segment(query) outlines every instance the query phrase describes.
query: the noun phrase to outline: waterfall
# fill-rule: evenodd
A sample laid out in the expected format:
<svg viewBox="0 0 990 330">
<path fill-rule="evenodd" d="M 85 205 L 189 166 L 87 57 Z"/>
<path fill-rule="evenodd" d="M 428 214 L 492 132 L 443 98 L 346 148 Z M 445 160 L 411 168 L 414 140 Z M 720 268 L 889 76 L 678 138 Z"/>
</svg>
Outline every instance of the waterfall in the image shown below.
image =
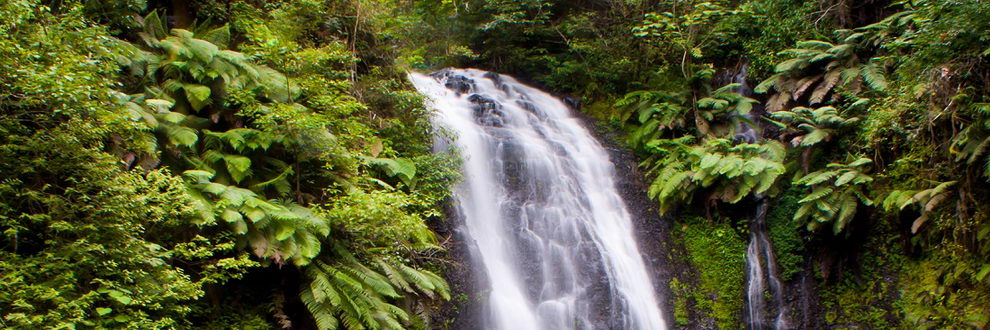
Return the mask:
<svg viewBox="0 0 990 330">
<path fill-rule="evenodd" d="M 750 231 L 749 244 L 746 251 L 747 269 L 746 321 L 749 328 L 758 330 L 767 328 L 780 329 L 787 329 L 789 325 L 786 319 L 787 307 L 784 303 L 783 296 L 783 287 L 778 275 L 777 265 L 772 246 L 768 238 L 765 220 L 768 209 L 768 200 L 760 195 L 759 200 L 754 217 L 750 224 Z M 749 143 L 758 143 L 761 139 L 756 127 L 748 123 L 757 123 L 762 111 L 762 107 L 755 107 L 747 114 L 748 122 L 740 122 L 736 139 Z M 731 82 L 740 84 L 736 92 L 747 97 L 751 96 L 752 90 L 747 84 L 748 62 L 743 62 L 739 67 L 739 71 L 731 77 Z M 767 318 L 767 312 L 777 312 L 772 321 Z M 772 304 L 767 303 L 767 293 L 772 299 Z"/>
<path fill-rule="evenodd" d="M 747 321 L 750 329 L 763 329 L 767 328 L 780 329 L 788 329 L 788 324 L 786 318 L 787 309 L 783 300 L 783 288 L 778 276 L 778 271 L 772 247 L 768 238 L 765 218 L 769 203 L 763 198 L 757 207 L 756 214 L 750 226 L 750 241 L 746 252 L 747 266 Z M 772 323 L 764 314 L 769 311 L 777 311 Z M 767 304 L 765 293 L 768 289 L 772 299 L 772 304 Z"/>
<path fill-rule="evenodd" d="M 428 75 L 412 73 L 410 79 L 435 110 L 434 123 L 456 136 L 451 142 L 440 137 L 438 144 L 452 143 L 464 160 L 462 166 L 464 179 L 455 191 L 455 204 L 478 276 L 488 287 L 483 329 L 527 330 L 534 329 L 666 329 L 655 288 L 634 238 L 631 217 L 616 188 L 614 167 L 605 151 L 562 101 L 542 91 L 522 84 L 510 77 L 473 69 L 448 69 Z"/>
</svg>

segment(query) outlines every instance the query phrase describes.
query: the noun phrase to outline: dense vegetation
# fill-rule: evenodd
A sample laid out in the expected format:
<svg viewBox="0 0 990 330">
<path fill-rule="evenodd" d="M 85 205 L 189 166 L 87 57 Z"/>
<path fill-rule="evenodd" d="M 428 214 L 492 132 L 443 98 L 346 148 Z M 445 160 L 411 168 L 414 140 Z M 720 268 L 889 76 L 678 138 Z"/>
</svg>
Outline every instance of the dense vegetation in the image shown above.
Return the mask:
<svg viewBox="0 0 990 330">
<path fill-rule="evenodd" d="M 990 2 L 978 0 L 847 1 L 749 0 L 725 1 L 661 0 L 175 0 L 167 1 L 13 0 L 0 3 L 0 323 L 10 328 L 99 327 L 431 328 L 430 312 L 450 294 L 442 275 L 444 250 L 426 224 L 440 222 L 449 184 L 456 179 L 456 159 L 431 152 L 428 113 L 405 79 L 405 71 L 474 65 L 524 77 L 552 90 L 582 98 L 582 110 L 623 133 L 651 182 L 649 194 L 676 223 L 677 239 L 699 278 L 672 281 L 677 323 L 739 327 L 747 221 L 764 198 L 773 206 L 766 219 L 784 281 L 805 273 L 817 280 L 823 325 L 850 328 L 980 328 L 990 325 L 990 193 L 990 17 Z"/>
<path fill-rule="evenodd" d="M 424 221 L 440 217 L 449 182 L 456 178 L 452 158 L 430 154 L 430 127 L 420 97 L 404 83 L 404 73 L 393 65 L 387 37 L 380 34 L 387 24 L 361 2 L 173 2 L 160 5 L 130 2 L 16 0 L 2 3 L 0 154 L 0 226 L 2 230 L 0 305 L 2 327 L 31 329 L 89 327 L 131 328 L 214 327 L 425 328 L 432 299 L 450 299 L 446 282 L 432 271 L 439 268 L 432 256 L 442 249 Z"/>
<path fill-rule="evenodd" d="M 740 297 L 739 285 L 711 285 L 714 268 L 744 253 L 744 246 L 721 237 L 729 227 L 745 240 L 747 226 L 738 224 L 752 217 L 760 200 L 769 199 L 773 207 L 767 220 L 785 280 L 813 270 L 824 312 L 819 316 L 828 327 L 905 328 L 986 327 L 990 318 L 990 212 L 986 205 L 990 167 L 988 146 L 990 26 L 990 2 L 973 0 L 943 1 L 795 1 L 753 0 L 729 1 L 589 1 L 501 1 L 467 2 L 457 15 L 464 27 L 475 27 L 460 40 L 476 52 L 467 62 L 529 77 L 552 89 L 582 97 L 585 111 L 626 132 L 627 142 L 643 159 L 643 168 L 652 183 L 649 192 L 663 211 L 674 215 L 690 260 L 699 271 L 699 287 L 692 292 L 674 288 L 724 328 L 740 325 L 741 309 L 725 313 L 723 297 Z M 720 275 L 733 284 L 738 275 Z"/>
</svg>

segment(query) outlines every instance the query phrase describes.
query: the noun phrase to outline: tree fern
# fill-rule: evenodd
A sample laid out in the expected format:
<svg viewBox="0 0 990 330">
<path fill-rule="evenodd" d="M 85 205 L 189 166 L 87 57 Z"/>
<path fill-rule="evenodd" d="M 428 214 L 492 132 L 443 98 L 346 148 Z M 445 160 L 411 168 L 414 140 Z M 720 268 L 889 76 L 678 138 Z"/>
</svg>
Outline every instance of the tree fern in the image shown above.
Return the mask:
<svg viewBox="0 0 990 330">
<path fill-rule="evenodd" d="M 990 155 L 987 155 L 988 148 L 990 148 L 990 103 L 974 103 L 965 108 L 975 119 L 971 124 L 967 126 L 954 137 L 951 152 L 956 155 L 956 161 L 962 161 L 969 165 L 973 165 L 982 160 L 983 176 L 990 178 Z"/>
<path fill-rule="evenodd" d="M 736 128 L 744 124 L 751 124 L 747 116 L 754 106 L 758 101 L 744 96 L 737 91 L 742 85 L 738 83 L 733 83 L 721 87 L 712 92 L 709 96 L 700 99 L 696 102 L 697 112 L 705 122 L 703 126 L 712 128 L 711 131 L 707 132 L 699 127 L 699 133 L 712 133 L 719 137 L 734 136 Z M 757 125 L 748 125 L 751 127 L 757 127 Z"/>
<path fill-rule="evenodd" d="M 822 224 L 831 223 L 833 234 L 839 234 L 846 228 L 855 215 L 860 203 L 867 205 L 872 205 L 872 201 L 863 193 L 864 186 L 874 180 L 866 173 L 872 161 L 866 158 L 860 158 L 847 164 L 837 163 L 829 163 L 824 170 L 809 173 L 794 181 L 795 185 L 808 187 L 811 191 L 798 202 L 800 206 L 794 215 L 795 221 L 806 221 L 808 230 L 813 231 L 818 229 Z"/>
<path fill-rule="evenodd" d="M 795 48 L 786 50 L 780 54 L 791 57 L 775 66 L 775 74 L 758 85 L 753 91 L 760 93 L 773 93 L 767 103 L 767 109 L 772 112 L 786 109 L 792 103 L 812 105 L 819 105 L 839 98 L 836 88 L 843 88 L 854 94 L 862 93 L 864 84 L 875 91 L 884 91 L 888 88 L 883 66 L 878 59 L 867 57 L 880 46 L 875 40 L 889 37 L 897 32 L 877 26 L 869 26 L 854 30 L 838 30 L 836 37 L 840 42 L 836 44 L 828 41 L 812 40 L 798 42 Z M 900 18 L 892 17 L 887 18 L 896 21 Z"/>
<path fill-rule="evenodd" d="M 858 118 L 845 118 L 840 116 L 834 107 L 827 106 L 814 109 L 803 107 L 796 107 L 788 111 L 779 111 L 775 112 L 770 116 L 788 125 L 777 124 L 782 127 L 790 127 L 799 134 L 792 142 L 796 145 L 804 147 L 810 147 L 823 142 L 828 142 L 836 135 L 838 130 L 858 122 Z"/>
<path fill-rule="evenodd" d="M 679 93 L 671 93 L 663 91 L 644 90 L 629 93 L 617 101 L 614 105 L 617 110 L 613 117 L 621 122 L 631 124 L 637 127 L 630 136 L 631 144 L 635 146 L 642 146 L 647 142 L 658 138 L 666 131 L 679 128 L 685 126 L 687 122 L 687 116 L 689 108 L 684 106 L 686 100 L 685 96 Z"/>
<path fill-rule="evenodd" d="M 306 267 L 305 273 L 309 283 L 301 288 L 300 297 L 320 329 L 401 329 L 406 327 L 411 319 L 408 312 L 392 304 L 391 300 L 402 297 L 396 288 L 411 294 L 424 294 L 432 298 L 437 295 L 449 300 L 449 293 L 445 281 L 428 271 L 416 269 L 400 263 L 395 264 L 379 259 L 370 264 L 377 266 L 378 270 L 366 266 L 337 242 L 334 241 L 332 250 L 335 257 L 333 262 L 317 261 Z"/>
<path fill-rule="evenodd" d="M 930 217 L 933 210 L 943 201 L 948 198 L 950 193 L 949 188 L 956 184 L 956 181 L 940 182 L 935 187 L 921 190 L 894 190 L 887 194 L 881 205 L 886 211 L 900 211 L 912 205 L 917 206 L 920 216 L 914 220 L 911 227 L 912 233 L 917 233 L 921 226 L 925 224 Z"/>
<path fill-rule="evenodd" d="M 699 145 L 684 145 L 691 139 L 663 140 L 652 143 L 661 153 L 643 163 L 649 167 L 648 175 L 654 178 L 648 191 L 649 197 L 659 200 L 661 212 L 667 212 L 672 206 L 690 200 L 698 188 L 713 188 L 711 197 L 729 203 L 735 203 L 750 195 L 767 193 L 785 171 L 783 165 L 784 147 L 775 141 L 764 144 L 736 144 L 726 139 L 715 139 Z"/>
<path fill-rule="evenodd" d="M 156 11 L 142 19 L 141 47 L 125 44 L 121 61 L 135 87 L 131 94 L 118 93 L 113 96 L 133 121 L 145 125 L 148 139 L 154 142 L 142 147 L 145 153 L 182 174 L 199 223 L 220 222 L 227 225 L 242 246 L 264 261 L 302 268 L 308 280 L 298 295 L 321 329 L 397 329 L 410 325 L 410 314 L 391 303 L 405 295 L 450 299 L 446 282 L 437 275 L 401 262 L 383 258 L 436 248 L 436 238 L 423 223 L 418 214 L 408 210 L 414 198 L 395 188 L 361 192 L 353 177 L 370 169 L 414 186 L 418 168 L 413 161 L 402 158 L 364 158 L 351 155 L 329 132 L 330 121 L 304 106 L 293 102 L 300 93 L 293 80 L 271 68 L 257 64 L 244 54 L 227 49 L 231 34 L 227 27 L 211 28 L 204 25 L 168 30 Z M 337 208 L 338 213 L 326 212 L 300 184 L 310 177 L 329 178 L 352 189 L 327 208 Z M 396 237 L 388 247 L 362 239 L 339 219 L 345 217 L 356 224 L 387 220 L 395 223 L 380 227 Z M 349 236 L 349 243 L 371 253 L 358 257 L 350 255 L 336 239 Z M 330 237 L 332 224 L 337 235 Z"/>
</svg>

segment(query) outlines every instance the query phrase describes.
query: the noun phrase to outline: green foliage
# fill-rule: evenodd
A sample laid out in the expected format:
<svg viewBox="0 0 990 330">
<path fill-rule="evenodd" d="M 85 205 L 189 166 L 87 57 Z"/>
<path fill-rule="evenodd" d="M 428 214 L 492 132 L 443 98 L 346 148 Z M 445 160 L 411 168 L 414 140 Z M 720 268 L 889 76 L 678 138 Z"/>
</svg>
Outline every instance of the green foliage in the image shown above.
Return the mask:
<svg viewBox="0 0 990 330">
<path fill-rule="evenodd" d="M 738 83 L 733 83 L 715 90 L 708 96 L 700 99 L 696 102 L 697 110 L 695 120 L 699 133 L 705 135 L 713 134 L 717 136 L 735 136 L 738 127 L 756 127 L 747 117 L 754 106 L 758 101 L 741 95 L 738 91 L 742 85 Z M 723 123 L 712 123 L 717 119 L 721 119 Z"/>
<path fill-rule="evenodd" d="M 416 214 L 405 211 L 417 201 L 400 191 L 374 191 L 370 192 L 356 192 L 342 197 L 319 212 L 351 238 L 351 242 L 362 247 L 363 253 L 376 254 L 397 251 L 415 251 L 436 248 L 436 238 Z"/>
<path fill-rule="evenodd" d="M 182 242 L 171 231 L 188 229 L 182 220 L 191 212 L 181 181 L 163 172 L 121 172 L 111 159 L 94 150 L 79 148 L 75 154 L 39 152 L 33 150 L 57 150 L 66 146 L 52 143 L 79 143 L 62 134 L 51 141 L 16 146 L 4 143 L 3 157 L 17 156 L 24 163 L 4 165 L 3 173 L 20 173 L 22 178 L 5 180 L 0 187 L 0 226 L 4 231 L 0 256 L 3 283 L 0 287 L 0 304 L 3 308 L 4 326 L 15 328 L 74 327 L 78 326 L 164 328 L 183 324 L 184 316 L 190 311 L 185 304 L 204 295 L 199 284 L 176 264 L 180 261 L 189 262 L 213 256 L 222 246 L 212 247 L 199 256 L 181 256 L 172 244 Z M 38 184 L 41 177 L 72 183 L 63 190 Z M 48 166 L 31 168 L 42 161 Z"/>
<path fill-rule="evenodd" d="M 768 232 L 774 251 L 777 263 L 780 269 L 780 279 L 786 282 L 793 279 L 795 275 L 803 271 L 805 260 L 803 253 L 807 250 L 802 231 L 804 224 L 794 220 L 793 216 L 801 205 L 797 202 L 802 198 L 800 189 L 796 189 L 792 186 L 784 191 L 773 200 L 766 217 Z"/>
<path fill-rule="evenodd" d="M 703 312 L 714 318 L 719 329 L 735 329 L 740 327 L 743 307 L 745 277 L 745 256 L 746 244 L 744 239 L 726 223 L 698 218 L 685 220 L 678 230 L 678 239 L 687 249 L 689 261 L 699 273 L 697 286 L 690 291 L 696 310 Z"/>
<path fill-rule="evenodd" d="M 675 322 L 679 325 L 684 326 L 688 325 L 690 322 L 690 314 L 688 308 L 688 300 L 691 293 L 688 285 L 680 281 L 676 277 L 670 280 L 670 286 L 673 296 L 673 302 Z"/>
<path fill-rule="evenodd" d="M 409 160 L 400 158 L 391 159 L 368 157 L 364 159 L 370 164 L 368 165 L 377 166 L 383 169 L 388 176 L 396 177 L 402 180 L 402 182 L 409 186 L 413 185 L 416 172 L 416 164 Z"/>
<path fill-rule="evenodd" d="M 990 144 L 990 103 L 975 103 L 970 105 L 971 111 L 976 114 L 976 121 L 966 127 L 955 136 L 952 150 L 956 155 L 956 161 L 965 161 L 967 165 L 972 165 L 983 158 L 983 175 L 990 178 L 990 156 L 986 156 L 987 148 Z"/>
<path fill-rule="evenodd" d="M 807 221 L 807 230 L 812 231 L 816 230 L 823 224 L 831 222 L 833 234 L 838 235 L 850 222 L 854 218 L 860 203 L 869 206 L 874 202 L 864 194 L 864 187 L 874 179 L 866 174 L 872 161 L 866 158 L 860 158 L 847 164 L 837 163 L 827 164 L 826 169 L 809 173 L 794 181 L 793 184 L 809 188 L 811 191 L 797 202 L 801 205 L 794 215 L 795 221 Z"/>
<path fill-rule="evenodd" d="M 101 28 L 86 24 L 81 18 L 82 10 L 79 6 L 67 6 L 64 12 L 56 13 L 39 1 L 19 0 L 0 3 L 0 13 L 5 18 L 0 31 L 0 57 L 5 65 L 0 66 L 3 95 L 2 109 L 6 119 L 4 125 L 12 125 L 19 121 L 27 121 L 45 128 L 50 128 L 72 118 L 96 118 L 117 124 L 123 120 L 112 116 L 113 112 L 103 106 L 109 93 L 106 87 L 116 84 L 111 75 L 117 70 L 112 64 L 112 54 L 116 49 L 101 40 L 107 36 Z M 99 131 L 92 131 L 87 137 L 107 133 L 107 126 L 101 126 Z M 5 128 L 4 134 L 22 133 L 12 128 Z"/>
<path fill-rule="evenodd" d="M 393 264 L 380 260 L 374 263 L 376 270 L 366 266 L 338 244 L 334 244 L 336 259 L 332 264 L 319 261 L 305 270 L 309 283 L 301 288 L 300 298 L 312 315 L 320 329 L 400 329 L 409 323 L 411 317 L 406 311 L 387 302 L 387 299 L 401 297 L 399 290 L 412 294 L 421 293 L 432 298 L 437 295 L 450 300 L 449 290 L 444 280 L 431 272 L 417 269 L 401 264 Z"/>
<path fill-rule="evenodd" d="M 912 205 L 917 205 L 920 211 L 920 216 L 913 221 L 911 228 L 912 233 L 917 233 L 919 229 L 928 219 L 930 215 L 941 202 L 948 197 L 951 191 L 946 191 L 956 183 L 956 181 L 951 181 L 938 184 L 933 188 L 921 190 L 892 190 L 883 201 L 881 205 L 887 212 L 896 211 L 900 211 Z"/>
<path fill-rule="evenodd" d="M 818 291 L 821 296 L 822 313 L 827 326 L 834 328 L 897 328 L 896 320 L 903 318 L 899 309 L 887 307 L 893 305 L 898 295 L 898 286 L 893 282 L 905 261 L 902 257 L 889 248 L 889 238 L 876 236 L 865 243 L 869 248 L 863 257 L 862 268 L 858 275 L 850 272 L 842 274 L 836 282 L 819 284 Z"/>
<path fill-rule="evenodd" d="M 552 3 L 538 0 L 484 0 L 483 9 L 492 15 L 488 22 L 484 23 L 481 27 L 482 30 L 489 30 L 494 29 L 502 25 L 531 25 L 544 23 L 550 18 Z"/>
<path fill-rule="evenodd" d="M 796 0 L 753 0 L 739 4 L 752 14 L 733 22 L 733 28 L 738 29 L 736 41 L 741 43 L 741 52 L 749 61 L 749 74 L 753 80 L 760 81 L 772 75 L 776 64 L 782 61 L 780 50 L 792 47 L 797 41 L 817 38 L 831 28 L 828 24 L 820 24 L 821 19 L 827 16 L 822 16 L 820 3 Z"/>
<path fill-rule="evenodd" d="M 717 52 L 716 47 L 733 39 L 735 30 L 732 25 L 732 21 L 738 16 L 747 16 L 751 14 L 743 8 L 731 9 L 719 1 L 688 1 L 678 14 L 670 11 L 646 13 L 642 25 L 632 27 L 633 36 L 643 38 L 671 63 L 679 63 L 680 72 L 684 78 L 692 77 L 697 71 L 694 61 L 703 59 L 708 52 Z"/>
<path fill-rule="evenodd" d="M 990 322 L 985 310 L 986 302 L 990 295 L 984 286 L 973 286 L 974 283 L 985 283 L 990 273 L 990 266 L 986 262 L 970 256 L 954 255 L 947 254 L 946 251 L 934 251 L 932 256 L 921 261 L 912 262 L 907 266 L 906 279 L 900 283 L 903 291 L 901 300 L 905 313 L 904 325 L 921 328 L 940 328 L 962 326 L 974 328 L 985 328 Z"/>
<path fill-rule="evenodd" d="M 3 277 L 0 293 L 4 326 L 19 328 L 169 328 L 226 326 L 268 327 L 273 318 L 281 325 L 305 323 L 298 313 L 288 313 L 278 280 L 249 288 L 242 279 L 315 272 L 330 277 L 327 266 L 352 277 L 363 287 L 337 288 L 364 307 L 364 314 L 338 314 L 344 327 L 402 328 L 426 322 L 395 303 L 410 296 L 420 312 L 429 299 L 450 299 L 445 282 L 418 262 L 419 255 L 440 249 L 423 220 L 442 215 L 441 205 L 456 174 L 456 163 L 449 157 L 431 155 L 427 111 L 389 63 L 357 84 L 356 54 L 368 48 L 327 37 L 316 44 L 309 39 L 325 13 L 337 5 L 306 1 L 278 4 L 273 12 L 263 12 L 246 2 L 228 2 L 236 11 L 212 12 L 218 21 L 232 21 L 232 28 L 201 23 L 172 29 L 157 9 L 142 15 L 143 3 L 60 2 L 49 7 L 33 0 L 0 3 L 0 14 L 9 19 L 2 25 L 0 123 L 0 221 Z M 313 316 L 349 308 L 332 301 L 321 301 Z M 241 300 L 269 308 L 216 307 L 212 302 Z M 356 258 L 331 247 L 335 244 L 358 250 Z M 91 19 L 112 25 L 114 37 Z M 349 324 L 348 317 L 363 317 L 362 323 Z M 279 270 L 257 268 L 274 262 Z M 377 280 L 388 278 L 391 292 Z M 203 297 L 208 284 L 211 299 Z M 275 291 L 271 305 L 264 302 Z"/>
<path fill-rule="evenodd" d="M 796 107 L 788 111 L 780 111 L 774 112 L 771 116 L 775 119 L 780 120 L 789 125 L 799 132 L 800 135 L 792 140 L 793 145 L 804 147 L 810 147 L 823 142 L 828 142 L 833 139 L 841 128 L 848 126 L 857 122 L 859 118 L 842 118 L 834 107 L 827 106 L 816 109 L 811 109 L 803 107 Z"/>
<path fill-rule="evenodd" d="M 690 108 L 683 106 L 686 101 L 683 95 L 669 93 L 661 91 L 650 91 L 646 90 L 628 93 L 613 105 L 620 111 L 615 111 L 615 119 L 627 124 L 633 117 L 638 127 L 629 135 L 629 143 L 634 146 L 641 146 L 652 140 L 659 139 L 666 131 L 678 129 L 686 126 Z"/>
<path fill-rule="evenodd" d="M 154 11 L 144 19 L 144 31 L 139 33 L 151 53 L 135 49 L 127 67 L 142 78 L 146 93 L 128 97 L 125 104 L 133 112 L 143 111 L 156 119 L 147 126 L 159 132 L 157 145 L 181 156 L 163 155 L 164 164 L 182 172 L 191 191 L 203 222 L 212 222 L 217 216 L 228 224 L 234 232 L 244 236 L 255 255 L 281 263 L 287 259 L 299 265 L 305 265 L 320 252 L 320 239 L 329 235 L 329 225 L 305 207 L 292 201 L 270 199 L 289 196 L 292 191 L 290 179 L 302 169 L 300 164 L 314 159 L 316 155 L 297 154 L 292 157 L 277 158 L 280 153 L 291 152 L 293 148 L 316 148 L 332 143 L 332 137 L 315 127 L 291 135 L 275 130 L 261 130 L 245 126 L 245 118 L 237 116 L 238 105 L 245 105 L 245 98 L 233 105 L 213 95 L 246 93 L 257 98 L 286 103 L 298 92 L 284 75 L 270 68 L 253 64 L 241 53 L 222 49 L 215 43 L 222 44 L 230 37 L 226 26 L 201 33 L 209 40 L 194 38 L 195 33 L 174 28 L 169 36 L 164 35 L 164 25 Z M 264 114 L 268 105 L 255 103 L 254 115 Z M 213 131 L 224 126 L 235 126 L 224 131 Z"/>
<path fill-rule="evenodd" d="M 189 303 L 203 296 L 202 285 L 236 278 L 256 264 L 240 261 L 231 241 L 218 236 L 200 246 L 196 253 L 187 253 L 197 232 L 214 230 L 210 223 L 195 227 L 186 220 L 194 217 L 191 198 L 185 191 L 182 180 L 165 170 L 138 171 L 121 169 L 119 159 L 104 151 L 113 149 L 120 140 L 141 136 L 142 125 L 135 125 L 112 104 L 110 87 L 117 85 L 112 53 L 118 50 L 104 30 L 82 20 L 84 8 L 72 2 L 54 9 L 35 1 L 15 1 L 0 3 L 0 12 L 5 18 L 0 39 L 1 94 L 5 95 L 0 102 L 0 229 L 4 233 L 0 240 L 0 308 L 4 327 L 25 329 L 90 327 L 121 328 L 167 328 L 184 326 Z M 217 272 L 194 265 L 210 260 L 226 266 Z"/>
<path fill-rule="evenodd" d="M 783 146 L 775 142 L 764 144 L 735 144 L 725 139 L 714 139 L 700 145 L 688 145 L 692 140 L 691 136 L 674 140 L 654 140 L 647 145 L 657 154 L 656 161 L 648 160 L 643 164 L 649 168 L 647 175 L 654 177 L 648 191 L 649 197 L 659 200 L 661 212 L 667 212 L 673 206 L 681 202 L 690 201 L 695 191 L 701 188 L 711 188 L 709 198 L 735 204 L 747 196 L 766 193 L 773 187 L 779 176 L 784 173 L 783 160 Z"/>
<path fill-rule="evenodd" d="M 757 86 L 754 90 L 761 93 L 768 92 L 772 88 L 776 91 L 767 102 L 767 108 L 770 112 L 786 109 L 792 101 L 811 105 L 822 105 L 829 101 L 838 101 L 841 95 L 834 90 L 838 88 L 846 88 L 851 95 L 856 95 L 863 91 L 863 84 L 877 91 L 887 90 L 887 82 L 882 65 L 875 59 L 863 60 L 860 55 L 869 52 L 873 44 L 869 42 L 872 30 L 867 27 L 856 31 L 842 30 L 835 32 L 842 43 L 836 44 L 827 41 L 811 40 L 798 42 L 797 47 L 787 50 L 783 53 L 791 58 L 776 65 L 775 74 Z"/>
</svg>

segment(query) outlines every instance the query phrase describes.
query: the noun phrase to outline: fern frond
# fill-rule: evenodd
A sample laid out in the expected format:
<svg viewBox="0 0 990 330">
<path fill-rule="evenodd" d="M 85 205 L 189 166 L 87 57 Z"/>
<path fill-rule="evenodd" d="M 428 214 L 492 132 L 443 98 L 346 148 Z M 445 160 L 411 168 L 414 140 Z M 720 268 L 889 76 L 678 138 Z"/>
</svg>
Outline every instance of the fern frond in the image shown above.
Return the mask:
<svg viewBox="0 0 990 330">
<path fill-rule="evenodd" d="M 874 63 L 869 63 L 871 64 L 864 65 L 861 71 L 862 76 L 867 85 L 876 90 L 881 91 L 885 91 L 887 88 L 887 82 L 885 78 L 881 68 Z"/>
<path fill-rule="evenodd" d="M 407 281 L 424 293 L 425 293 L 432 298 L 434 292 L 437 288 L 434 282 L 430 277 L 423 274 L 415 269 L 400 263 L 397 268 Z"/>
<path fill-rule="evenodd" d="M 775 72 L 779 73 L 800 70 L 802 70 L 807 67 L 809 63 L 808 59 L 804 58 L 795 58 L 779 63 L 775 68 Z"/>
<path fill-rule="evenodd" d="M 382 275 L 358 263 L 348 265 L 341 265 L 336 268 L 339 270 L 347 274 L 351 277 L 359 280 L 365 287 L 370 289 L 375 293 L 386 297 L 395 298 L 401 297 L 394 289 L 388 279 Z"/>
<path fill-rule="evenodd" d="M 768 92 L 771 88 L 775 87 L 776 83 L 781 79 L 784 79 L 785 73 L 778 73 L 773 75 L 759 84 L 754 88 L 754 92 L 759 93 L 764 93 Z"/>
<path fill-rule="evenodd" d="M 845 194 L 840 202 L 839 213 L 833 225 L 833 234 L 839 234 L 852 219 L 855 215 L 858 204 L 856 197 L 851 194 Z"/>
<path fill-rule="evenodd" d="M 830 194 L 834 191 L 831 187 L 823 186 L 817 188 L 811 193 L 805 196 L 803 199 L 799 200 L 799 203 L 807 203 L 815 201 L 819 201 L 822 198 Z"/>
<path fill-rule="evenodd" d="M 854 179 L 859 175 L 860 175 L 859 172 L 855 171 L 849 171 L 844 173 L 834 182 L 834 186 L 839 187 L 844 185 L 850 182 Z"/>
<path fill-rule="evenodd" d="M 823 51 L 831 48 L 835 46 L 835 45 L 829 42 L 818 40 L 805 40 L 803 41 L 799 41 L 796 46 L 799 48 L 820 50 Z"/>
</svg>

